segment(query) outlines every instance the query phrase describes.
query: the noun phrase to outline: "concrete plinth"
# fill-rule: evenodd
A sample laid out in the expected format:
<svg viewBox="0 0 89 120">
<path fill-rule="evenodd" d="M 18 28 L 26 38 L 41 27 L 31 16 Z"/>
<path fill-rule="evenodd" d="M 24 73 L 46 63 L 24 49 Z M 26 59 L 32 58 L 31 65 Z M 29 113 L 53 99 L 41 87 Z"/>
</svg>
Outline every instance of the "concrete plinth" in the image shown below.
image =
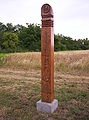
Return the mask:
<svg viewBox="0 0 89 120">
<path fill-rule="evenodd" d="M 52 103 L 50 103 L 42 102 L 41 100 L 37 102 L 37 111 L 49 113 L 53 113 L 56 109 L 58 106 L 58 100 L 54 99 Z"/>
</svg>

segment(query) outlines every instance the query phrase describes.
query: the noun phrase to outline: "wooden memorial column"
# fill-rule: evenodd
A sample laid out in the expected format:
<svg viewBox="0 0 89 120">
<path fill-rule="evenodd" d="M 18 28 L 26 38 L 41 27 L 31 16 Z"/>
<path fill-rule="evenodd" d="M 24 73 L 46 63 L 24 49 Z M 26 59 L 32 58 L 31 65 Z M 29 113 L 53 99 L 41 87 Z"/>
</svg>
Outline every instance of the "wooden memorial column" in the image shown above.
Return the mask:
<svg viewBox="0 0 89 120">
<path fill-rule="evenodd" d="M 42 102 L 46 102 L 51 103 L 54 99 L 54 27 L 53 12 L 52 7 L 48 4 L 46 4 L 42 6 L 41 10 L 42 22 L 41 37 L 41 90 Z"/>
<path fill-rule="evenodd" d="M 40 99 L 37 103 L 37 110 L 42 112 L 46 112 L 51 113 L 55 111 L 58 106 L 58 102 L 55 98 L 54 100 L 54 27 L 53 12 L 52 7 L 48 4 L 44 4 L 41 9 L 42 22 L 41 35 L 41 101 Z"/>
</svg>

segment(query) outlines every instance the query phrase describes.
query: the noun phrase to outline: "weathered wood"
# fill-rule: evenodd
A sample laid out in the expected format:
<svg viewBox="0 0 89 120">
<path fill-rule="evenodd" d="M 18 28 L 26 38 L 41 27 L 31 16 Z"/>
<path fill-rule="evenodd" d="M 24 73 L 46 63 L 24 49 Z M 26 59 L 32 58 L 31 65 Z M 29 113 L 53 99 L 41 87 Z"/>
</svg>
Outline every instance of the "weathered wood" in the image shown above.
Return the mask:
<svg viewBox="0 0 89 120">
<path fill-rule="evenodd" d="M 52 7 L 48 4 L 44 4 L 41 9 L 42 22 L 41 37 L 41 90 L 42 102 L 44 102 L 51 103 L 54 99 L 54 30 L 53 21 L 54 23 L 53 16 L 53 12 Z"/>
</svg>

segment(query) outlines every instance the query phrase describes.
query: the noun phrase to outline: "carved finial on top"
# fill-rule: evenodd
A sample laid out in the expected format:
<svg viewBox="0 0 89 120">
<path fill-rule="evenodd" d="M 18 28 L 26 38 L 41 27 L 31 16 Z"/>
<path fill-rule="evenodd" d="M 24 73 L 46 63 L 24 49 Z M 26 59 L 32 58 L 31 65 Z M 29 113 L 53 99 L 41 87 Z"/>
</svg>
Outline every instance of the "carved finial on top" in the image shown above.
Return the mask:
<svg viewBox="0 0 89 120">
<path fill-rule="evenodd" d="M 42 18 L 50 18 L 48 17 L 53 18 L 53 12 L 52 7 L 48 4 L 44 4 L 41 9 L 41 14 Z"/>
</svg>

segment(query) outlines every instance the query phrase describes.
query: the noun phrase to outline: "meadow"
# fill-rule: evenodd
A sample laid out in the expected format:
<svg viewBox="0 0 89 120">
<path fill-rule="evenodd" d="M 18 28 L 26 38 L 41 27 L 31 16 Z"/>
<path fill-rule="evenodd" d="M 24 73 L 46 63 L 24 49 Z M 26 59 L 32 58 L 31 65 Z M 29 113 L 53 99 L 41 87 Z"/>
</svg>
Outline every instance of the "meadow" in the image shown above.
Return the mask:
<svg viewBox="0 0 89 120">
<path fill-rule="evenodd" d="M 54 75 L 55 75 L 54 81 L 55 85 L 55 98 L 58 99 L 59 105 L 56 111 L 52 114 L 37 112 L 36 107 L 36 102 L 41 99 L 41 53 L 39 52 L 30 52 L 22 53 L 4 54 L 0 54 L 0 120 L 89 120 L 89 51 L 87 50 L 85 51 L 75 51 L 59 52 L 55 52 L 55 56 L 54 61 L 55 71 Z"/>
</svg>

